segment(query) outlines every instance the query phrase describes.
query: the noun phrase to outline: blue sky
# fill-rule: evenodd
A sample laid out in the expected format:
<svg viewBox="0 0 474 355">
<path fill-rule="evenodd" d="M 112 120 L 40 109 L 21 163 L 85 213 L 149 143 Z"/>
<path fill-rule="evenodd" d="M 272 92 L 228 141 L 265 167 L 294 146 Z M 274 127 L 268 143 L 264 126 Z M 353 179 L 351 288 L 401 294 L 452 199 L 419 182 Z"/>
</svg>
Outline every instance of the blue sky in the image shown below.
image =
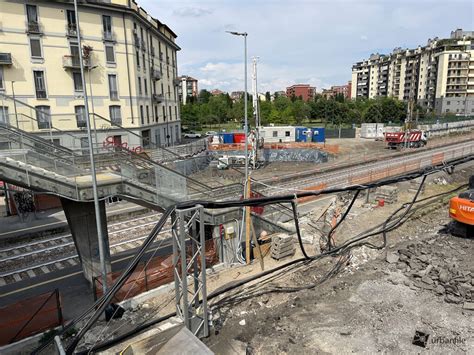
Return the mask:
<svg viewBox="0 0 474 355">
<path fill-rule="evenodd" d="M 149 0 L 138 0 L 139 5 L 168 26 L 178 35 L 177 42 L 182 49 L 178 54 L 178 65 L 179 75 L 189 75 L 199 79 L 199 87 L 209 89 L 218 88 L 225 91 L 243 90 L 243 39 L 226 34 L 226 30 L 248 32 L 248 58 L 259 56 L 258 76 L 260 92 L 282 90 L 287 86 L 297 83 L 309 83 L 317 87 L 318 91 L 329 86 L 344 84 L 351 78 L 351 65 L 375 52 L 387 53 L 396 47 L 413 47 L 426 44 L 428 38 L 449 37 L 451 31 L 457 28 L 474 30 L 474 6 L 472 1 L 458 0 L 411 0 L 392 1 L 378 0 L 293 0 L 289 1 L 269 0 L 252 1 L 246 0 L 193 1 Z"/>
</svg>

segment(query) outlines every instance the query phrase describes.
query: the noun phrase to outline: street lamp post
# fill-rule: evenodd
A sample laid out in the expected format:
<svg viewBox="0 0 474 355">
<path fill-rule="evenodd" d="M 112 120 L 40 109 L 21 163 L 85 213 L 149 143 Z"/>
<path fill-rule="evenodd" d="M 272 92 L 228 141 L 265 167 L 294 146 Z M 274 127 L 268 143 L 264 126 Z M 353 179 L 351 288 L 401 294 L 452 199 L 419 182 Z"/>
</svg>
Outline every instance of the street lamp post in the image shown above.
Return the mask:
<svg viewBox="0 0 474 355">
<path fill-rule="evenodd" d="M 248 113 L 247 107 L 248 103 L 247 92 L 247 39 L 248 33 L 244 32 L 225 31 L 231 34 L 237 36 L 244 36 L 244 120 L 245 142 L 245 180 L 247 183 L 248 177 Z M 244 196 L 246 195 L 244 190 Z"/>
<path fill-rule="evenodd" d="M 248 168 L 248 112 L 247 107 L 248 103 L 247 92 L 247 34 L 246 32 L 242 32 L 226 31 L 232 35 L 237 36 L 244 36 L 244 122 L 245 144 L 245 173 L 244 194 L 244 198 L 249 198 L 250 192 L 250 182 Z M 250 215 L 250 209 L 247 205 L 245 208 L 245 213 L 243 213 L 243 219 L 245 222 L 245 229 L 246 251 L 246 261 L 248 265 L 250 262 L 250 224 L 251 220 Z"/>
<path fill-rule="evenodd" d="M 168 109 L 168 103 L 166 99 L 166 96 L 169 95 L 171 101 L 171 94 L 169 90 L 168 92 L 164 93 L 165 108 L 164 113 L 165 113 L 164 117 L 166 125 L 166 142 L 167 142 L 166 146 L 169 147 L 170 145 L 170 135 L 169 128 Z"/>
<path fill-rule="evenodd" d="M 92 91 L 91 72 L 92 70 L 97 68 L 98 66 L 96 65 L 92 67 L 88 67 L 89 84 L 89 88 L 91 99 L 91 104 L 93 121 L 93 125 L 95 138 L 96 146 L 96 153 L 99 153 L 99 145 L 97 132 L 95 119 L 95 115 L 94 100 Z"/>
<path fill-rule="evenodd" d="M 104 237 L 102 231 L 102 227 L 100 209 L 97 185 L 97 181 L 95 164 L 90 123 L 89 107 L 87 91 L 85 78 L 81 38 L 79 28 L 79 15 L 78 11 L 77 0 L 74 0 L 74 6 L 76 21 L 76 26 L 77 40 L 79 48 L 79 59 L 82 83 L 84 93 L 84 97 L 86 116 L 86 123 L 89 146 L 89 152 L 91 168 L 91 173 L 93 189 L 96 225 L 98 238 L 99 254 L 101 268 L 103 291 L 104 295 L 107 290 L 107 271 L 105 259 L 105 248 Z"/>
</svg>

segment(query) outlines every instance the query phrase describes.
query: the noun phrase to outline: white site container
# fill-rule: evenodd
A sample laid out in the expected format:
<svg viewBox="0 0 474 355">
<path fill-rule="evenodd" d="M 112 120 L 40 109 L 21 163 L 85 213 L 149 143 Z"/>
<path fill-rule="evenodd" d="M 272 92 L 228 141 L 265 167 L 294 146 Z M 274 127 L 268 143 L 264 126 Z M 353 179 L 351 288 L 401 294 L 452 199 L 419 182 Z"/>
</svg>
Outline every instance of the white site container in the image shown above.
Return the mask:
<svg viewBox="0 0 474 355">
<path fill-rule="evenodd" d="M 259 132 L 261 138 L 263 138 L 265 143 L 293 142 L 295 142 L 295 127 L 291 126 L 267 126 L 263 127 L 260 127 Z"/>
<path fill-rule="evenodd" d="M 360 133 L 361 138 L 371 139 L 382 138 L 384 135 L 384 124 L 380 123 L 362 123 L 361 126 L 361 135 Z"/>
</svg>

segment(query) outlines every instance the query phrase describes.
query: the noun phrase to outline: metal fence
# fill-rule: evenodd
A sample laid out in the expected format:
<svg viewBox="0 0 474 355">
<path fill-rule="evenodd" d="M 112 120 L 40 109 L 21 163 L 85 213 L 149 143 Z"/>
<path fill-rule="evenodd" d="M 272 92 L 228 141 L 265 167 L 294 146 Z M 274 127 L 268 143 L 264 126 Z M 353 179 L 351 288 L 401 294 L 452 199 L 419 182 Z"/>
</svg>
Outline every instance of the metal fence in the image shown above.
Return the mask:
<svg viewBox="0 0 474 355">
<path fill-rule="evenodd" d="M 64 324 L 63 320 L 60 294 L 58 288 L 53 291 L 13 303 L 0 309 L 0 345 L 6 345 L 18 341 L 27 337 Z"/>
</svg>

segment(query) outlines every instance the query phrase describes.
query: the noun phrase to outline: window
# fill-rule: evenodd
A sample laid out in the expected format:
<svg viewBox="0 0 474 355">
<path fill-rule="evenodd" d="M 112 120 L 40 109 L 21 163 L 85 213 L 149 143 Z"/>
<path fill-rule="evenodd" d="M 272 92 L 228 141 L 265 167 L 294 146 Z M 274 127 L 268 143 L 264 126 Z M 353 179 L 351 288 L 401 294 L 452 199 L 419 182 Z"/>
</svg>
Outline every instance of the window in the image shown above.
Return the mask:
<svg viewBox="0 0 474 355">
<path fill-rule="evenodd" d="M 167 121 L 166 116 L 166 111 L 164 106 L 162 106 L 163 120 L 166 122 Z"/>
<path fill-rule="evenodd" d="M 109 63 L 115 63 L 115 59 L 114 46 L 112 45 L 106 45 L 105 48 L 106 58 L 106 62 Z"/>
<path fill-rule="evenodd" d="M 0 106 L 0 124 L 3 123 L 9 123 L 8 108 L 7 106 Z"/>
<path fill-rule="evenodd" d="M 146 70 L 146 66 L 145 62 L 146 64 L 145 58 L 145 54 L 142 55 L 142 60 L 144 72 Z"/>
<path fill-rule="evenodd" d="M 157 146 L 160 146 L 161 145 L 161 141 L 160 132 L 159 130 L 156 130 L 155 135 L 155 142 Z"/>
<path fill-rule="evenodd" d="M 50 107 L 42 105 L 43 106 L 36 106 L 36 117 L 39 129 L 45 129 L 50 128 L 51 115 L 50 111 Z"/>
<path fill-rule="evenodd" d="M 150 124 L 150 118 L 149 111 L 149 107 L 147 104 L 146 108 L 147 124 Z"/>
<path fill-rule="evenodd" d="M 141 123 L 143 126 L 144 122 L 144 114 L 143 105 L 140 105 L 140 113 Z"/>
<path fill-rule="evenodd" d="M 139 53 L 140 52 L 136 51 L 136 55 L 137 67 L 140 67 L 140 58 Z"/>
<path fill-rule="evenodd" d="M 110 95 L 110 99 L 113 100 L 117 100 L 119 99 L 118 92 L 116 76 L 115 74 L 109 74 L 108 76 Z"/>
<path fill-rule="evenodd" d="M 103 26 L 103 30 L 104 38 L 111 38 L 112 36 L 112 28 L 111 17 L 107 15 L 103 15 L 102 18 Z"/>
<path fill-rule="evenodd" d="M 446 104 L 449 105 L 450 105 L 450 101 L 447 101 Z"/>
<path fill-rule="evenodd" d="M 30 45 L 31 57 L 34 58 L 42 58 L 42 52 L 40 38 L 38 38 L 32 37 L 34 38 L 30 38 Z"/>
<path fill-rule="evenodd" d="M 172 109 L 170 105 L 169 110 L 169 119 L 171 122 L 172 118 Z"/>
<path fill-rule="evenodd" d="M 76 20 L 75 11 L 73 10 L 67 10 L 67 12 L 66 14 L 68 27 L 76 26 Z"/>
<path fill-rule="evenodd" d="M 154 106 L 155 120 L 155 122 L 158 122 L 159 118 L 158 113 L 158 107 L 156 106 Z"/>
<path fill-rule="evenodd" d="M 0 66 L 0 90 L 4 90 L 5 88 L 4 79 L 4 75 L 3 68 L 4 67 Z"/>
<path fill-rule="evenodd" d="M 37 6 L 35 5 L 26 5 L 28 23 L 38 23 L 38 19 Z"/>
<path fill-rule="evenodd" d="M 110 119 L 110 121 L 118 125 L 121 125 L 122 123 L 121 114 L 121 110 L 120 106 L 116 105 L 114 105 L 109 107 Z"/>
<path fill-rule="evenodd" d="M 40 99 L 44 99 L 47 98 L 46 87 L 45 83 L 44 72 L 42 71 L 35 71 L 33 72 L 34 76 L 34 80 L 36 92 L 36 98 Z"/>
<path fill-rule="evenodd" d="M 139 95 L 142 95 L 142 90 L 141 79 L 142 78 L 138 77 L 138 89 Z"/>
<path fill-rule="evenodd" d="M 72 60 L 72 65 L 76 67 L 80 67 L 80 60 L 79 47 L 77 43 L 71 43 L 70 45 L 70 49 Z"/>
<path fill-rule="evenodd" d="M 148 95 L 147 81 L 148 80 L 144 79 L 144 89 L 145 95 Z"/>
<path fill-rule="evenodd" d="M 82 80 L 81 73 L 79 72 L 73 72 L 73 73 L 74 91 L 78 92 L 82 92 L 83 90 Z"/>
<path fill-rule="evenodd" d="M 84 105 L 77 105 L 79 106 L 75 106 L 75 113 L 77 126 L 78 128 L 82 128 L 87 127 L 85 107 Z"/>
<path fill-rule="evenodd" d="M 76 35 L 76 20 L 75 11 L 73 10 L 67 10 L 66 14 L 67 20 L 67 27 L 68 35 Z"/>
<path fill-rule="evenodd" d="M 273 131 L 273 137 L 278 137 L 278 131 Z"/>
</svg>

